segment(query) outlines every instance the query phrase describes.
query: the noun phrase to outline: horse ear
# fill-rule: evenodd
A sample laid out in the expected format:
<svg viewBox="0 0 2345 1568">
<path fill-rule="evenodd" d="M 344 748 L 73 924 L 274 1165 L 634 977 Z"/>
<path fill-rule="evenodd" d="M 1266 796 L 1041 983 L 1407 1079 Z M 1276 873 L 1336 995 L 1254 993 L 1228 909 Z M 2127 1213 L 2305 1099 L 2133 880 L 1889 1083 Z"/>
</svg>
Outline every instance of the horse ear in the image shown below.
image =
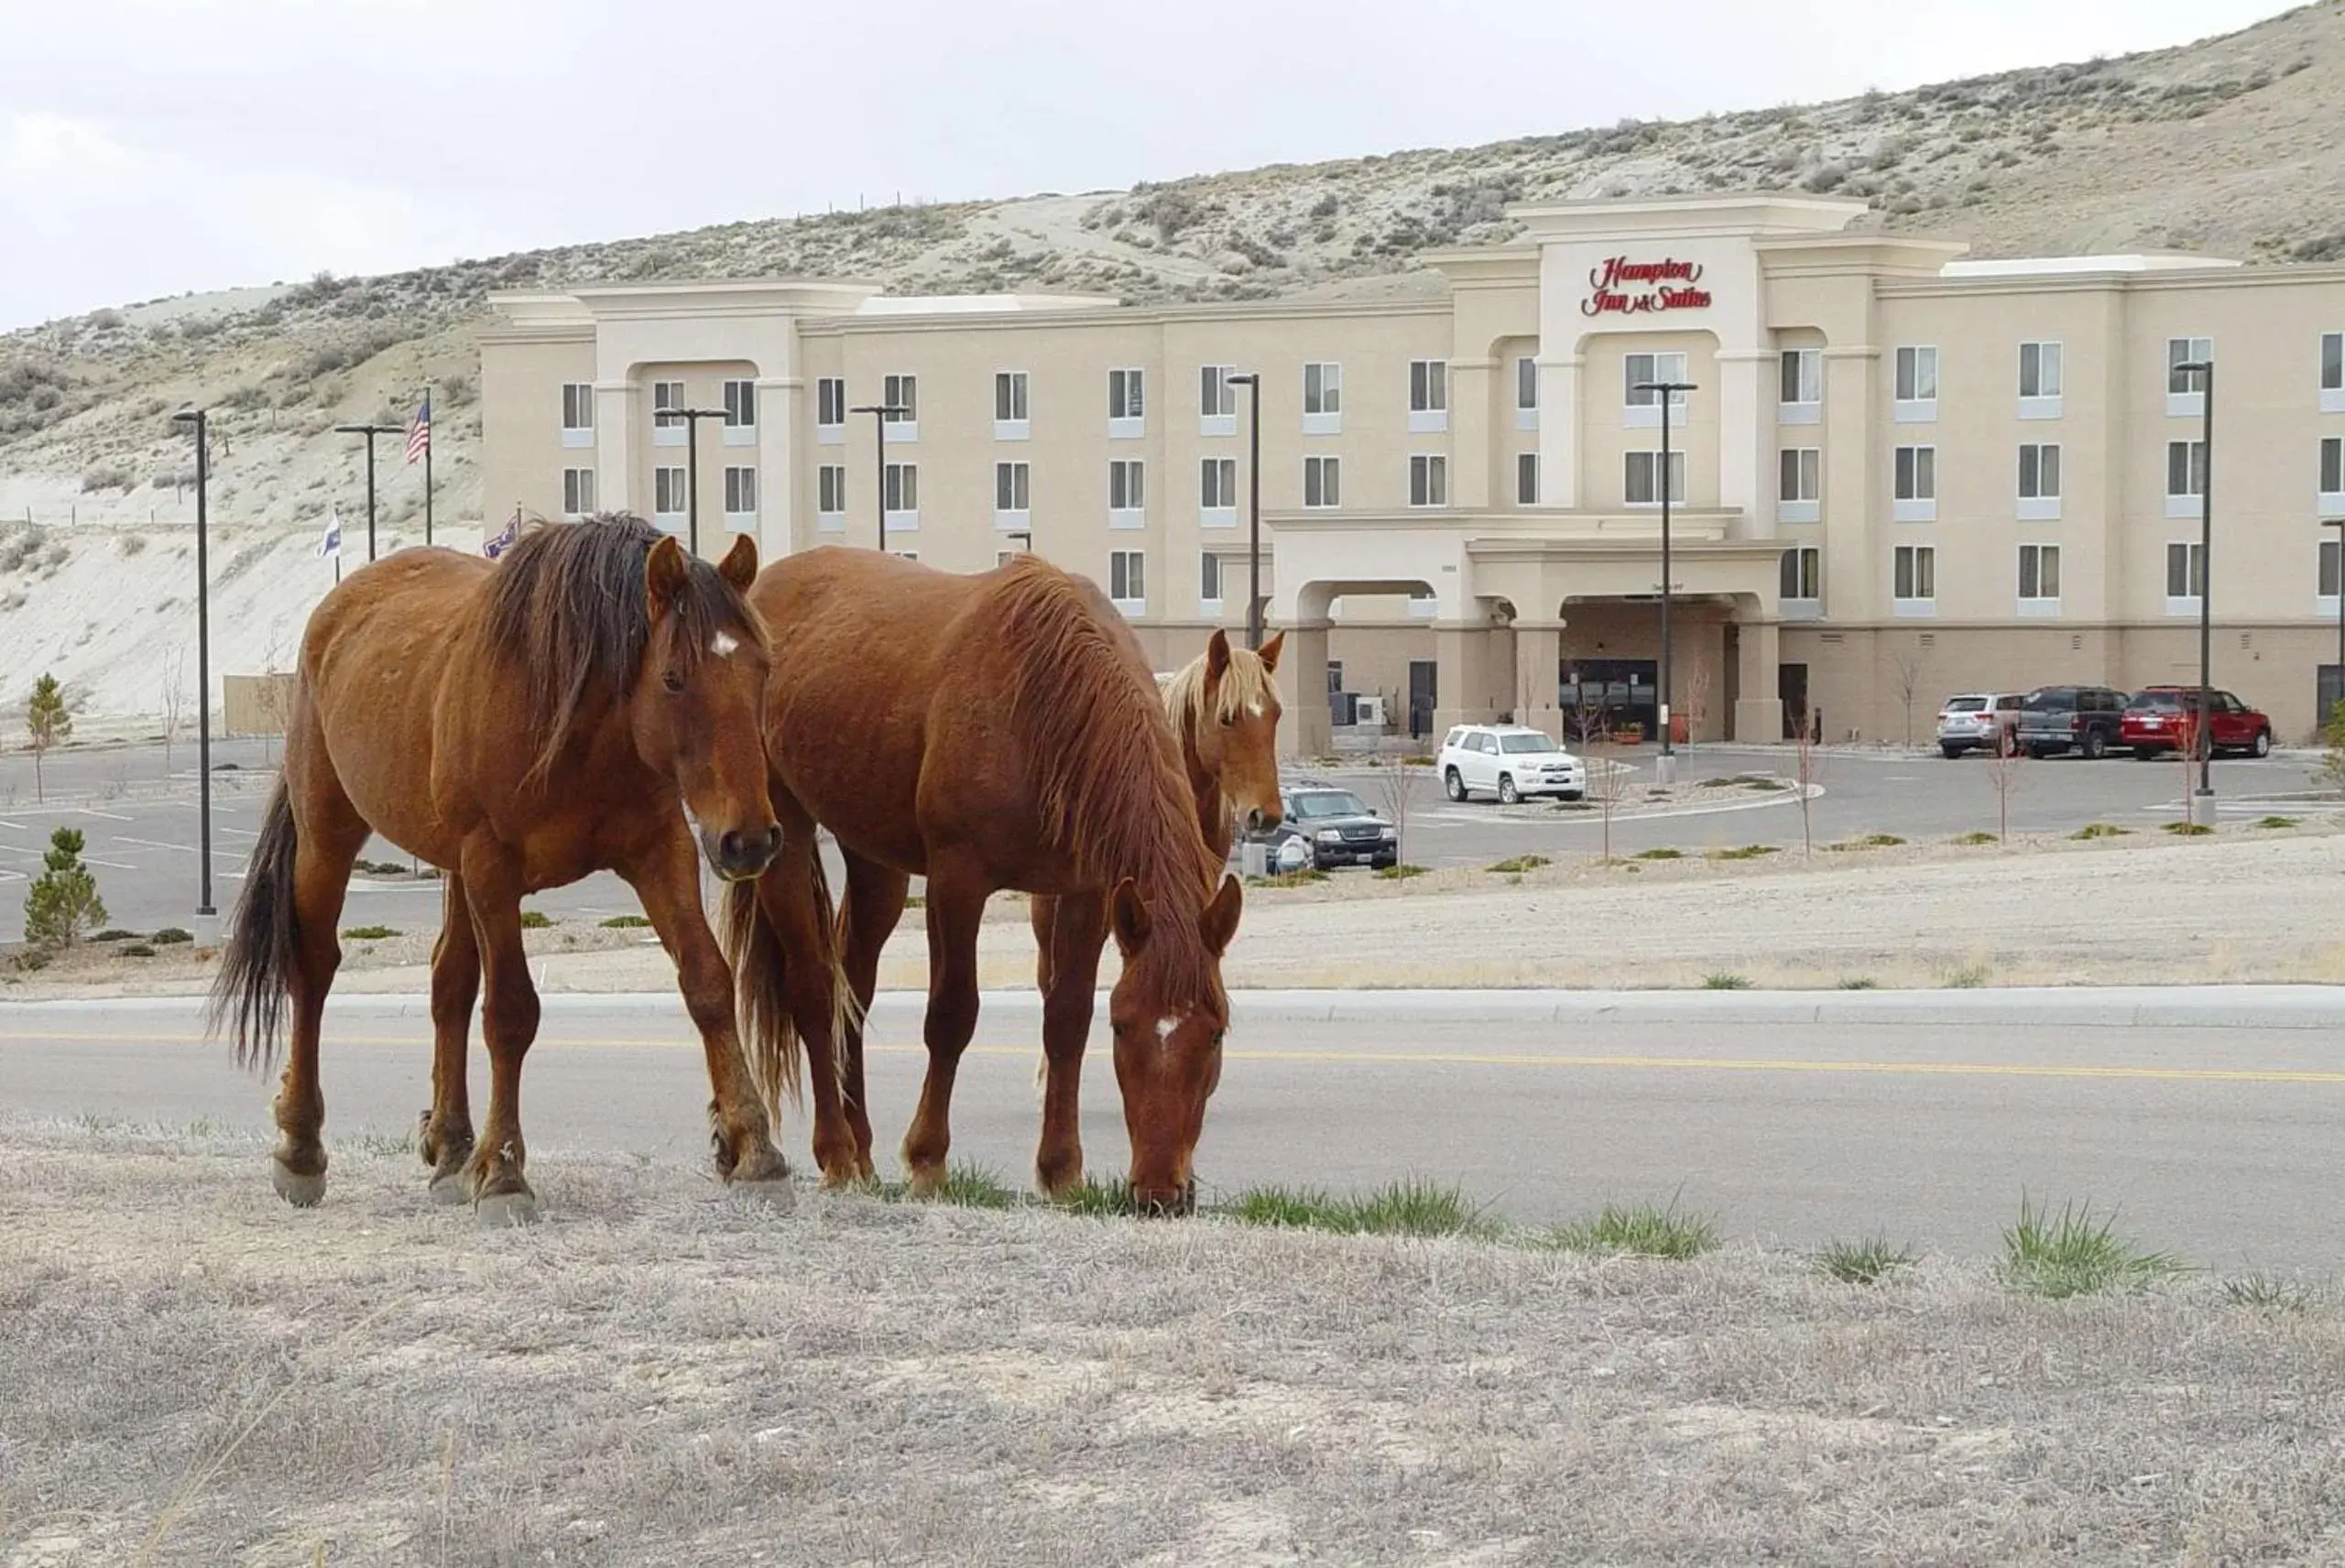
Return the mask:
<svg viewBox="0 0 2345 1568">
<path fill-rule="evenodd" d="M 646 563 L 647 593 L 655 614 L 665 612 L 685 587 L 688 580 L 688 568 L 682 546 L 673 536 L 661 538 L 652 548 Z"/>
<path fill-rule="evenodd" d="M 1266 672 L 1275 673 L 1282 648 L 1284 632 L 1282 628 L 1259 648 L 1259 654 Z"/>
<path fill-rule="evenodd" d="M 1217 958 L 1225 953 L 1237 931 L 1242 909 L 1242 887 L 1236 876 L 1226 876 L 1220 889 L 1204 910 L 1200 923 L 1200 934 L 1208 950 Z"/>
<path fill-rule="evenodd" d="M 1127 877 L 1118 884 L 1111 899 L 1111 918 L 1112 929 L 1121 955 L 1128 961 L 1145 945 L 1152 929 L 1152 919 L 1132 879 Z"/>
<path fill-rule="evenodd" d="M 1216 684 L 1227 675 L 1231 660 L 1230 648 L 1225 629 L 1216 628 L 1209 639 L 1205 656 L 1205 679 L 1208 686 Z"/>
<path fill-rule="evenodd" d="M 754 539 L 748 534 L 737 534 L 733 546 L 719 564 L 718 571 L 720 577 L 737 591 L 746 593 L 755 579 L 758 569 L 758 550 Z"/>
</svg>

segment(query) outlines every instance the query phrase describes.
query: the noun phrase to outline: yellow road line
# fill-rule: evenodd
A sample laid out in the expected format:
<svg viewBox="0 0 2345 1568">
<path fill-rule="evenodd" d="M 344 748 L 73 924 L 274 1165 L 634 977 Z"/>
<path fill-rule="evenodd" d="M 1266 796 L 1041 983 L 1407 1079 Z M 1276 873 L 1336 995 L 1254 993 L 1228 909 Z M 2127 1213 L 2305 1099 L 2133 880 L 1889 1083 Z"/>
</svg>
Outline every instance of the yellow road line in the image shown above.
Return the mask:
<svg viewBox="0 0 2345 1568">
<path fill-rule="evenodd" d="M 2200 1068 L 2057 1063 L 1954 1062 L 1473 1052 L 1469 1051 L 1378 1051 L 1286 1049 L 1231 1049 L 1225 1053 L 1229 1061 L 1363 1066 L 1391 1064 L 1585 1069 L 2027 1078 L 2345 1085 L 2345 1072 L 2269 1068 Z M 93 1042 L 211 1046 L 182 1034 L 107 1032 L 85 1033 L 0 1034 L 0 1044 Z M 688 1049 L 698 1042 L 689 1035 L 664 1037 L 540 1037 L 540 1048 Z M 404 1036 L 333 1034 L 324 1042 L 325 1070 L 330 1073 L 333 1050 L 352 1045 L 429 1050 L 430 1035 L 420 1032 Z M 966 1055 L 1034 1060 L 1039 1046 L 972 1044 Z M 922 1056 L 925 1049 L 914 1045 L 874 1043 L 867 1048 L 871 1055 Z"/>
</svg>

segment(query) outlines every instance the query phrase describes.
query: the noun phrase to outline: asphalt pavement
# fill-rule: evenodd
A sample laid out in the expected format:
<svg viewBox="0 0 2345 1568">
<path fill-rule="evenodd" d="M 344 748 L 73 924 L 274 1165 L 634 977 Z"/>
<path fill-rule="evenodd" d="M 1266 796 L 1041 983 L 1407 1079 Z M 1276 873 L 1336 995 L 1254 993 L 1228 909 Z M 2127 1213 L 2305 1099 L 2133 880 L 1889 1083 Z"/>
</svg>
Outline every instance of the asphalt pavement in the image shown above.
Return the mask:
<svg viewBox="0 0 2345 1568">
<path fill-rule="evenodd" d="M 2214 1269 L 2333 1269 L 2345 1264 L 2345 1228 L 2334 1203 L 2345 1103 L 2345 993 L 2314 986 L 2127 991 L 1873 994 L 1240 993 L 1222 1086 L 1210 1111 L 1198 1169 L 1208 1191 L 1273 1181 L 1347 1189 L 1412 1173 L 1457 1183 L 1526 1224 L 1569 1216 L 1609 1199 L 1675 1201 L 1718 1216 L 1729 1235 L 1802 1247 L 1872 1233 L 1968 1255 L 1991 1252 L 2023 1201 L 2089 1200 L 2134 1238 Z M 16 1114 L 267 1127 L 270 1083 L 234 1069 L 225 1045 L 202 1040 L 191 999 L 0 1005 L 0 1105 Z M 564 1154 L 589 1149 L 703 1160 L 706 1083 L 700 1051 L 674 998 L 551 996 L 524 1098 L 535 1183 L 558 1221 Z M 345 997 L 333 1003 L 322 1069 L 330 1137 L 406 1131 L 429 1098 L 429 1025 L 422 998 Z M 987 995 L 976 1043 L 958 1079 L 954 1153 L 1022 1181 L 1035 1138 L 1036 1003 L 1025 992 Z M 872 1089 L 885 1170 L 918 1090 L 918 997 L 888 995 L 875 1007 Z M 1126 1148 L 1103 1030 L 1085 1076 L 1085 1138 L 1095 1174 L 1118 1174 Z M 474 1049 L 474 1105 L 485 1105 L 485 1051 Z M 807 1133 L 793 1124 L 785 1148 L 803 1166 Z"/>
</svg>

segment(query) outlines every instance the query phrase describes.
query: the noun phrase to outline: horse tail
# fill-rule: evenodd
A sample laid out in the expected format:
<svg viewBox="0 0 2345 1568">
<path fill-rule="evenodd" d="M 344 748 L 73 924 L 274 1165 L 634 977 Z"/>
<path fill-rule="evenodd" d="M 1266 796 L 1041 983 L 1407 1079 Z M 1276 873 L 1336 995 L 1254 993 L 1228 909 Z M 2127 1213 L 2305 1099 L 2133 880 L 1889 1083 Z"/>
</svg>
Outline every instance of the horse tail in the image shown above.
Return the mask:
<svg viewBox="0 0 2345 1568">
<path fill-rule="evenodd" d="M 783 1096 L 794 1106 L 802 1104 L 802 1046 L 786 992 L 785 949 L 759 901 L 760 878 L 729 882 L 721 899 L 719 920 L 723 947 L 734 977 L 737 1009 L 751 1077 L 770 1119 L 779 1122 Z"/>
<path fill-rule="evenodd" d="M 266 1066 L 272 1061 L 283 1031 L 291 980 L 299 966 L 300 935 L 296 908 L 298 831 L 286 783 L 281 775 L 272 793 L 234 915 L 227 946 L 210 994 L 207 1028 L 215 1035 L 233 1023 L 239 1066 Z"/>
</svg>

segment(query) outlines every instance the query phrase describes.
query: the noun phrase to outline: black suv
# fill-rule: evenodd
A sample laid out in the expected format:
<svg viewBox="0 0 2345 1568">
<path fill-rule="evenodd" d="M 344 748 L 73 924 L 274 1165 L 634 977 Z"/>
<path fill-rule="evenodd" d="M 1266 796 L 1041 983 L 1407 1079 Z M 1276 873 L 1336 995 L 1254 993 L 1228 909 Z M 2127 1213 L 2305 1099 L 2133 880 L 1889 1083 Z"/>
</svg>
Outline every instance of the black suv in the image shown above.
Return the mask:
<svg viewBox="0 0 2345 1568">
<path fill-rule="evenodd" d="M 1345 866 L 1365 866 L 1382 870 L 1398 863 L 1398 839 L 1394 828 L 1365 805 L 1355 793 L 1341 787 L 1312 780 L 1292 782 L 1281 790 L 1285 820 L 1275 829 L 1246 835 L 1248 841 L 1268 845 L 1273 872 L 1305 866 L 1324 870 Z M 1295 844 L 1303 854 L 1280 852 L 1288 843 Z"/>
<path fill-rule="evenodd" d="M 2033 758 L 2076 750 L 2088 759 L 2098 759 L 2119 746 L 2127 695 L 2104 686 L 2046 686 L 2029 692 L 2023 701 L 2015 728 L 2015 742 Z"/>
</svg>

